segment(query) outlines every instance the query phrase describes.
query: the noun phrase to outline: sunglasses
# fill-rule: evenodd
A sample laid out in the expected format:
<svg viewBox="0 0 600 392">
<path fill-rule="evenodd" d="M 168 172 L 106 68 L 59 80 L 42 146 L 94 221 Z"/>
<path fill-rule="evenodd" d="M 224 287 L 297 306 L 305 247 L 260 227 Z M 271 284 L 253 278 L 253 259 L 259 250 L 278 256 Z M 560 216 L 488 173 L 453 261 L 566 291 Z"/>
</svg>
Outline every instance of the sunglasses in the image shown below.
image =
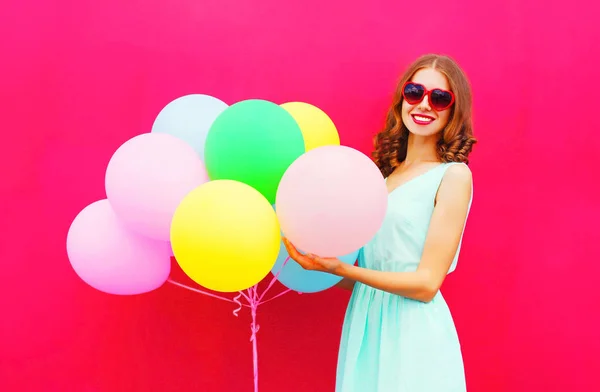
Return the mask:
<svg viewBox="0 0 600 392">
<path fill-rule="evenodd" d="M 402 93 L 405 100 L 412 105 L 419 103 L 423 100 L 425 96 L 428 96 L 429 102 L 432 108 L 437 111 L 442 111 L 448 109 L 454 102 L 455 98 L 452 92 L 440 89 L 427 90 L 423 85 L 412 82 L 406 82 L 403 88 Z"/>
</svg>

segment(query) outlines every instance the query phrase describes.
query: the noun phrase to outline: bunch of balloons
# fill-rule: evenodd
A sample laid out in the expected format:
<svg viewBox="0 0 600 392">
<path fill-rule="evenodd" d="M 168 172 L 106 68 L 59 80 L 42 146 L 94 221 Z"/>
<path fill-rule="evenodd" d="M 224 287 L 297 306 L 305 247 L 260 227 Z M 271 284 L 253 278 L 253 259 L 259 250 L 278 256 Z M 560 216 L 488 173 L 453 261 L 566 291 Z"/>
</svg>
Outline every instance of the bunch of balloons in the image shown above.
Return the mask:
<svg viewBox="0 0 600 392">
<path fill-rule="evenodd" d="M 106 198 L 88 205 L 74 219 L 67 235 L 67 248 L 69 259 L 75 271 L 86 283 L 103 292 L 125 295 L 144 293 L 158 288 L 168 279 L 172 254 L 185 273 L 201 286 L 220 292 L 237 292 L 254 286 L 271 272 L 289 289 L 307 293 L 325 290 L 339 282 L 340 278 L 326 273 L 304 270 L 288 257 L 281 240 L 284 234 L 303 251 L 326 256 L 334 256 L 352 264 L 356 261 L 358 250 L 375 235 L 383 220 L 387 204 L 387 193 L 383 177 L 372 161 L 359 151 L 341 145 L 336 126 L 322 110 L 308 103 L 292 102 L 280 105 L 261 99 L 240 101 L 230 106 L 215 97 L 201 94 L 192 94 L 175 99 L 160 111 L 150 132 L 133 137 L 118 148 L 109 161 L 105 178 Z"/>
</svg>

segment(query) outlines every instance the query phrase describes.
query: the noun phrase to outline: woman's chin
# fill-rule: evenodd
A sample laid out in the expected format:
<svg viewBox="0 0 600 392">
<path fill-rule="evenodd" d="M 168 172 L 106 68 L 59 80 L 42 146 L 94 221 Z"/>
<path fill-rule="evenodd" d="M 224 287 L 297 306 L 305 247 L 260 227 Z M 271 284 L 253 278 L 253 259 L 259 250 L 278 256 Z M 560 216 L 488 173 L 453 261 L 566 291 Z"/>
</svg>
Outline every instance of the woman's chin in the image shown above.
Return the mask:
<svg viewBox="0 0 600 392">
<path fill-rule="evenodd" d="M 438 134 L 442 131 L 441 130 L 428 126 L 409 126 L 407 128 L 410 133 L 411 134 L 415 136 L 422 137 L 430 137 Z"/>
</svg>

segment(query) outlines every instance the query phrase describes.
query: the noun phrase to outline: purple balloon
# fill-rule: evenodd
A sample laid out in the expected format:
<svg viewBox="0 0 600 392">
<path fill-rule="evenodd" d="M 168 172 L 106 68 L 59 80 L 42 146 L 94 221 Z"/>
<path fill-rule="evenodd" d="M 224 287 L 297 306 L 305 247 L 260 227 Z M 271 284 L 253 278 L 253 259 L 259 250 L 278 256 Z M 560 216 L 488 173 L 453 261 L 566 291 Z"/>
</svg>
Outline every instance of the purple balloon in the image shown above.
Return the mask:
<svg viewBox="0 0 600 392">
<path fill-rule="evenodd" d="M 134 137 L 123 144 L 113 155 L 106 170 L 105 184 L 107 197 L 117 214 L 132 230 L 154 239 L 169 241 L 171 220 L 178 205 L 189 192 L 209 180 L 204 164 L 193 148 L 184 141 L 169 134 L 155 133 L 147 133 Z"/>
<path fill-rule="evenodd" d="M 67 237 L 67 252 L 71 265 L 79 277 L 88 284 L 96 289 L 110 294 L 127 295 L 139 294 L 151 291 L 161 286 L 167 279 L 170 273 L 171 264 L 170 257 L 170 243 L 163 241 L 150 239 L 128 229 L 118 218 L 107 198 L 93 203 L 84 208 L 76 217 L 70 227 Z"/>
</svg>

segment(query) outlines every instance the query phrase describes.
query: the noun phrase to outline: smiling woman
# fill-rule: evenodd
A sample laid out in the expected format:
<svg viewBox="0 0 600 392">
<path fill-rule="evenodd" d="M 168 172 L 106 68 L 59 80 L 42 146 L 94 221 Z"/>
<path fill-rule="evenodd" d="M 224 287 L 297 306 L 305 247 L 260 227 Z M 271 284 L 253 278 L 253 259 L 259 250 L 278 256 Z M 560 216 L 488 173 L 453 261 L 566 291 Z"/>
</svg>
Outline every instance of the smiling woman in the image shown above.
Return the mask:
<svg viewBox="0 0 600 392">
<path fill-rule="evenodd" d="M 472 99 L 469 82 L 461 69 L 449 58 L 444 56 L 426 55 L 414 62 L 401 79 L 386 120 L 385 128 L 376 136 L 374 158 L 385 176 L 389 176 L 396 167 L 407 158 L 409 135 L 432 136 L 436 140 L 437 150 L 436 159 L 445 162 L 468 162 L 468 156 L 475 142 L 472 129 Z"/>
<path fill-rule="evenodd" d="M 472 199 L 472 177 L 466 163 L 473 144 L 471 120 L 471 94 L 468 81 L 456 63 L 447 56 L 428 55 L 419 59 L 410 67 L 401 80 L 384 129 L 376 138 L 374 158 L 385 178 L 388 190 L 388 211 L 379 232 L 359 253 L 358 266 L 348 265 L 337 259 L 300 254 L 292 243 L 284 241 L 291 257 L 306 269 L 328 272 L 343 277 L 341 287 L 353 289 L 353 293 L 346 313 L 338 360 L 336 391 L 341 392 L 459 392 L 467 390 L 460 345 L 450 311 L 439 290 L 447 274 L 455 269 L 462 240 L 462 236 Z"/>
</svg>

